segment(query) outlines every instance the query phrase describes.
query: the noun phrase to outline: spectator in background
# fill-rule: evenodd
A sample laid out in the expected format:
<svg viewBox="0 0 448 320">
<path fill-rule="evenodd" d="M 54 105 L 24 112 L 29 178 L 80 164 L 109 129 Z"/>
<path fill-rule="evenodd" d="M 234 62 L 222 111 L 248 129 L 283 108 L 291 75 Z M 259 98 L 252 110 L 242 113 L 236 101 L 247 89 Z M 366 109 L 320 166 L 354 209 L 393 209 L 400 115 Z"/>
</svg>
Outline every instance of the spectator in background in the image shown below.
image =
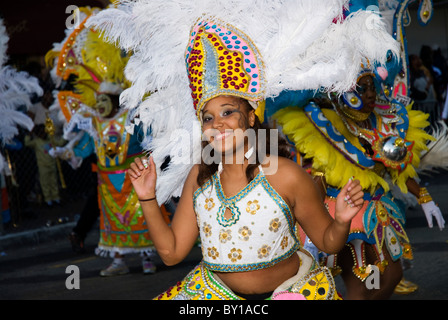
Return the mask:
<svg viewBox="0 0 448 320">
<path fill-rule="evenodd" d="M 414 101 L 414 108 L 424 112 L 430 114 L 429 120 L 433 126 L 439 119 L 439 110 L 435 91 L 433 85 L 433 78 L 430 71 L 424 66 L 422 59 L 418 56 L 413 54 L 409 56 L 410 76 L 410 96 Z"/>
<path fill-rule="evenodd" d="M 56 164 L 56 160 L 50 156 L 49 151 L 52 147 L 48 136 L 45 130 L 45 124 L 36 124 L 31 134 L 25 137 L 25 146 L 26 146 L 34 150 L 37 162 L 39 175 L 39 180 L 44 199 L 47 205 L 52 207 L 53 203 L 60 204 L 60 197 L 58 185 L 58 174 Z M 63 139 L 54 139 L 57 141 L 57 145 L 61 146 L 65 143 Z"/>
<path fill-rule="evenodd" d="M 443 83 L 443 70 L 442 72 L 443 65 L 440 65 L 440 56 L 437 56 L 431 47 L 426 45 L 422 45 L 420 52 L 420 57 L 422 61 L 423 66 L 429 71 L 436 96 L 437 101 L 442 104 L 443 100 L 443 93 L 445 89 Z M 436 55 L 437 57 L 437 63 L 436 65 Z"/>
<path fill-rule="evenodd" d="M 448 65 L 445 57 L 443 56 L 442 51 L 439 45 L 435 45 L 433 48 L 434 52 L 433 57 L 434 62 L 434 66 L 440 70 L 441 76 L 441 80 L 439 85 L 439 89 L 441 93 L 441 99 L 440 103 L 442 111 L 442 115 L 441 116 L 443 121 L 445 121 L 448 125 L 448 69 Z"/>
<path fill-rule="evenodd" d="M 434 45 L 433 48 L 433 65 L 434 67 L 440 74 L 437 79 L 438 83 L 438 88 L 435 89 L 440 93 L 441 100 L 442 104 L 445 101 L 447 92 L 448 78 L 448 65 L 445 57 L 443 56 L 442 51 L 439 45 Z"/>
</svg>

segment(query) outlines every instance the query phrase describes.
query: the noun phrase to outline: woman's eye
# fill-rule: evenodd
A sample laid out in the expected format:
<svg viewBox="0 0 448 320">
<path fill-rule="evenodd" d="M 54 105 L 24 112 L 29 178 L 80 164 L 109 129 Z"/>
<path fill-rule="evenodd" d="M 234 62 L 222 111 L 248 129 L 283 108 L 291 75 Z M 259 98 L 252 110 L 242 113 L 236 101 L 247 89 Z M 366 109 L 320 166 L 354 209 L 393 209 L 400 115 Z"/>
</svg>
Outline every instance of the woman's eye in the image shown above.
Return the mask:
<svg viewBox="0 0 448 320">
<path fill-rule="evenodd" d="M 212 117 L 205 116 L 205 118 L 204 116 L 202 120 L 204 124 L 205 123 L 206 123 L 212 120 Z"/>
<path fill-rule="evenodd" d="M 233 113 L 235 111 L 233 110 L 227 110 L 223 112 L 223 116 L 227 116 Z"/>
</svg>

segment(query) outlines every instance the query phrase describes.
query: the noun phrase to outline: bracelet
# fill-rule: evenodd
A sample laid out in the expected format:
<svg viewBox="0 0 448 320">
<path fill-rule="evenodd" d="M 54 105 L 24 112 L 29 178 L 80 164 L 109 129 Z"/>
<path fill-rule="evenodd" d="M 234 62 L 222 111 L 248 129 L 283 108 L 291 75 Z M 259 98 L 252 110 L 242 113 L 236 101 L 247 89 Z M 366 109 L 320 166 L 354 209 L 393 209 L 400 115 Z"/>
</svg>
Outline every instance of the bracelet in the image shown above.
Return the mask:
<svg viewBox="0 0 448 320">
<path fill-rule="evenodd" d="M 424 188 L 420 188 L 419 193 L 418 202 L 420 205 L 426 203 L 427 203 L 433 200 L 426 188 L 422 187 Z"/>
<path fill-rule="evenodd" d="M 144 199 L 137 199 L 141 202 L 151 201 L 156 199 L 156 197 L 152 197 L 154 198 Z"/>
</svg>

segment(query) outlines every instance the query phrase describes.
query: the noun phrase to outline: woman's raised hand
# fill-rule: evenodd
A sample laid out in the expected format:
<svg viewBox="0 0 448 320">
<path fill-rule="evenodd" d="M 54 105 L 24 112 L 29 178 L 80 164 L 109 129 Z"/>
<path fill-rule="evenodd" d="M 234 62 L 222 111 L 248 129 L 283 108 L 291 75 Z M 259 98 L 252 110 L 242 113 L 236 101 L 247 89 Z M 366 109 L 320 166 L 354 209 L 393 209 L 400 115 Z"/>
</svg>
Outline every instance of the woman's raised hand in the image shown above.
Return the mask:
<svg viewBox="0 0 448 320">
<path fill-rule="evenodd" d="M 135 158 L 134 162 L 131 163 L 128 172 L 132 184 L 139 199 L 147 199 L 155 197 L 156 182 L 157 178 L 156 167 L 151 155 L 149 158 L 145 157 Z"/>
<path fill-rule="evenodd" d="M 359 180 L 350 179 L 346 185 L 342 188 L 336 200 L 336 207 L 335 220 L 341 223 L 349 223 L 361 209 L 364 203 L 363 197 L 364 195 Z"/>
</svg>

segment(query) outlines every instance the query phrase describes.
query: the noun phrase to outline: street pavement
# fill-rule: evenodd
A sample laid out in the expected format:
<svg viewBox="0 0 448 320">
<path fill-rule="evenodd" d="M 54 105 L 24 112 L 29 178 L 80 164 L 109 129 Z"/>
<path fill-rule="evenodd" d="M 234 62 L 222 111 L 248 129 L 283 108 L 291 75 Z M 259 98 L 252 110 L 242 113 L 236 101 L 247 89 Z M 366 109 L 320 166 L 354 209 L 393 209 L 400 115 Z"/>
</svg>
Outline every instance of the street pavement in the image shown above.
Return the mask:
<svg viewBox="0 0 448 320">
<path fill-rule="evenodd" d="M 157 255 L 154 260 L 157 266 L 157 273 L 150 275 L 143 275 L 139 255 L 131 255 L 126 258 L 131 272 L 126 275 L 105 278 L 99 276 L 99 271 L 110 263 L 112 259 L 96 257 L 94 251 L 99 236 L 97 228 L 90 233 L 86 240 L 87 253 L 81 254 L 74 253 L 66 236 L 74 224 L 64 224 L 0 237 L 0 300 L 150 300 L 182 279 L 201 259 L 201 250 L 196 246 L 182 263 L 171 267 L 165 266 Z M 428 228 L 423 212 L 419 206 L 408 210 L 406 229 L 414 250 L 414 257 L 412 268 L 405 271 L 405 278 L 417 284 L 420 289 L 409 295 L 393 295 L 390 300 L 448 300 L 448 230 L 439 231 L 435 221 L 432 229 Z M 441 209 L 448 223 L 448 173 L 444 172 L 429 178 L 423 178 L 421 184 L 425 185 Z M 67 271 L 68 266 L 76 266 L 79 270 L 79 288 L 69 288 L 72 273 Z M 342 281 L 337 276 L 336 281 L 339 291 L 345 293 Z"/>
</svg>

